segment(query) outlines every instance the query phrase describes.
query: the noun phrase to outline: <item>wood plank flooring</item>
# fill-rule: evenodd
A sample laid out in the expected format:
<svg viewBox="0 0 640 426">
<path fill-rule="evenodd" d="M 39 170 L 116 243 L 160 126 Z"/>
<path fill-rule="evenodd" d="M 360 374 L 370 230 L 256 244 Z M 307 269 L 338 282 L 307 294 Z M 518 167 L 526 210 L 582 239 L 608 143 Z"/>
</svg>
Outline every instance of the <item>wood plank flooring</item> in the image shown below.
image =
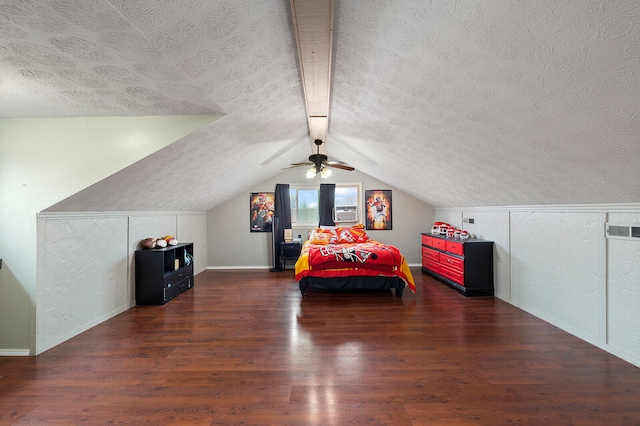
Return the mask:
<svg viewBox="0 0 640 426">
<path fill-rule="evenodd" d="M 401 299 L 388 292 L 331 293 L 312 291 L 302 299 L 291 270 L 275 273 L 264 271 L 207 271 L 196 276 L 194 288 L 164 306 L 140 306 L 129 310 L 36 357 L 0 358 L 0 425 L 33 424 L 270 425 L 483 425 L 528 424 L 623 425 L 640 424 L 640 368 L 633 366 L 506 303 L 490 297 L 466 298 L 415 269 L 417 295 L 407 290 Z"/>
</svg>

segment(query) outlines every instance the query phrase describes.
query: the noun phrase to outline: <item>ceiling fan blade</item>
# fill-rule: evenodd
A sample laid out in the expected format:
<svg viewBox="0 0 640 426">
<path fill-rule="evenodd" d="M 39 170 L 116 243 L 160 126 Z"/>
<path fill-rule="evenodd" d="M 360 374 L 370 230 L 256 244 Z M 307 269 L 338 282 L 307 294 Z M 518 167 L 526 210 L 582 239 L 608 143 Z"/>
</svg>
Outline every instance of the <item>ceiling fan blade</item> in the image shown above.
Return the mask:
<svg viewBox="0 0 640 426">
<path fill-rule="evenodd" d="M 297 166 L 312 165 L 316 163 L 311 162 L 299 162 L 297 163 L 291 163 L 292 166 Z"/>
<path fill-rule="evenodd" d="M 344 170 L 351 171 L 355 170 L 354 167 L 348 166 L 349 165 L 337 164 L 325 164 L 329 167 L 340 169 Z"/>
<path fill-rule="evenodd" d="M 291 166 L 283 168 L 282 170 L 283 170 L 300 167 L 305 166 L 309 166 L 314 164 L 310 163 L 293 163 Z"/>
<path fill-rule="evenodd" d="M 325 164 L 329 166 L 340 165 L 347 165 L 348 167 L 348 163 L 336 160 L 330 160 L 332 161 L 328 161 L 324 162 Z"/>
</svg>

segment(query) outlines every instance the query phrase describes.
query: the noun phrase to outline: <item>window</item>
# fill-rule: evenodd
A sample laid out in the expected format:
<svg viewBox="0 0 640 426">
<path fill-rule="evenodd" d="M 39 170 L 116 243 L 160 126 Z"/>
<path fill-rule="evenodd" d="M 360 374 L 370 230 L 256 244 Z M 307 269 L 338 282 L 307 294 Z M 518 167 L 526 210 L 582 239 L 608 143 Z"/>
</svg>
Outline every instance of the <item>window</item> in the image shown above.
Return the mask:
<svg viewBox="0 0 640 426">
<path fill-rule="evenodd" d="M 359 198 L 359 186 L 340 186 L 336 185 L 335 194 L 335 206 L 357 206 Z"/>
<path fill-rule="evenodd" d="M 291 216 L 292 224 L 317 224 L 319 221 L 318 201 L 319 197 L 319 189 L 316 187 L 290 186 L 290 194 Z"/>
<path fill-rule="evenodd" d="M 315 185 L 292 185 L 290 187 L 290 198 L 292 226 L 317 226 L 319 222 L 319 186 Z M 353 205 L 358 206 L 361 192 L 361 184 L 336 184 L 335 197 L 335 206 Z"/>
</svg>

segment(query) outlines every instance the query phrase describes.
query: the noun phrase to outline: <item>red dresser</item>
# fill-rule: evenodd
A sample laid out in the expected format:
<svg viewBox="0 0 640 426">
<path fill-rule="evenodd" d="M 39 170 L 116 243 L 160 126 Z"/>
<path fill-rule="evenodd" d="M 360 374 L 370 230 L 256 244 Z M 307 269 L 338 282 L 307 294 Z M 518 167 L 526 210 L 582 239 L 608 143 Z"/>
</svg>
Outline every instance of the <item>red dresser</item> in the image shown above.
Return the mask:
<svg viewBox="0 0 640 426">
<path fill-rule="evenodd" d="M 455 289 L 466 296 L 483 295 L 494 295 L 493 258 L 493 251 L 494 243 L 490 241 L 474 239 L 468 239 L 464 240 L 442 237 L 422 232 L 422 271 Z"/>
</svg>

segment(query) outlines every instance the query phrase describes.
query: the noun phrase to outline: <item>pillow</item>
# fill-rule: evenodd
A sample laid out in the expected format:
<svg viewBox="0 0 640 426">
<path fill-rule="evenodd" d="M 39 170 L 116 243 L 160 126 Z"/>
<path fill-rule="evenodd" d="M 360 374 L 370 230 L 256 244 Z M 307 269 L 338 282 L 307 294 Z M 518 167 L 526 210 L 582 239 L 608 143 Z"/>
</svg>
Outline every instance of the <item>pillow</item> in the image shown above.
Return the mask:
<svg viewBox="0 0 640 426">
<path fill-rule="evenodd" d="M 356 243 L 356 238 L 352 233 L 350 228 L 340 228 L 338 231 L 338 243 Z"/>
<path fill-rule="evenodd" d="M 361 243 L 367 242 L 369 239 L 364 228 L 364 225 L 358 225 L 351 228 L 351 233 L 355 236 L 356 240 L 356 242 Z"/>
<path fill-rule="evenodd" d="M 334 244 L 338 242 L 338 237 L 337 228 L 327 228 L 321 227 L 323 228 L 317 228 L 313 231 L 317 234 L 322 234 L 327 235 L 329 236 L 329 240 L 328 244 Z"/>
<path fill-rule="evenodd" d="M 338 236 L 337 243 L 363 243 L 368 241 L 368 237 L 364 229 L 364 225 L 358 225 L 351 227 L 339 228 L 337 232 Z"/>
<path fill-rule="evenodd" d="M 327 233 L 317 232 L 312 232 L 310 237 L 309 240 L 310 244 L 322 245 L 326 245 L 330 243 L 331 235 Z"/>
<path fill-rule="evenodd" d="M 369 240 L 363 224 L 359 224 L 352 227 L 322 227 L 316 228 L 310 231 L 309 236 L 310 243 L 323 245 L 341 243 L 363 243 Z"/>
</svg>

